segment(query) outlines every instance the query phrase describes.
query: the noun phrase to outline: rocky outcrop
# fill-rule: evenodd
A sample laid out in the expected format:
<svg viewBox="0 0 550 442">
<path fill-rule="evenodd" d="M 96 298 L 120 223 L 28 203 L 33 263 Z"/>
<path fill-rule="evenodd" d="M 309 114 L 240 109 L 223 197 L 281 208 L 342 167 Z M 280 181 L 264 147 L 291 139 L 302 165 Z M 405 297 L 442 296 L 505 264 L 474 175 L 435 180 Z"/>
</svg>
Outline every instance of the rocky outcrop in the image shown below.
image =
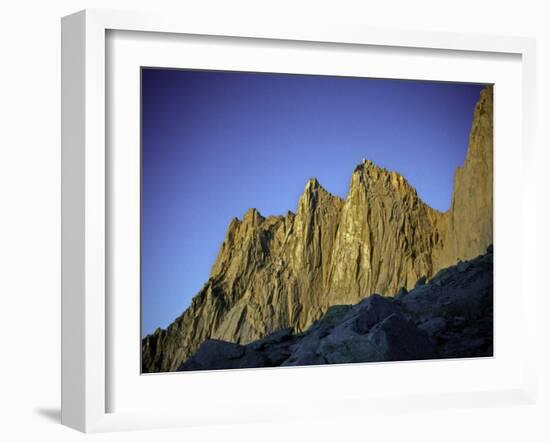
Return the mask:
<svg viewBox="0 0 550 442">
<path fill-rule="evenodd" d="M 323 307 L 319 302 L 330 272 L 330 254 L 338 226 L 338 219 L 343 203 L 341 199 L 330 194 L 320 186 L 316 179 L 311 179 L 307 183 L 299 201 L 297 213 L 288 212 L 286 216 L 263 218 L 256 209 L 249 209 L 241 221 L 235 218 L 231 222 L 208 281 L 187 310 L 165 330 L 159 330 L 142 341 L 142 370 L 146 372 L 173 371 L 207 338 L 221 339 L 238 343 L 250 342 L 281 328 L 290 327 L 301 331 L 324 313 Z"/>
<path fill-rule="evenodd" d="M 378 167 L 370 161 L 364 161 L 353 171 L 348 194 L 345 200 L 330 194 L 314 179 L 309 180 L 299 201 L 296 214 L 289 212 L 284 216 L 264 218 L 256 209 L 249 210 L 241 220 L 235 218 L 231 222 L 208 281 L 194 298 L 190 307 L 165 330 L 159 330 L 142 340 L 142 372 L 174 371 L 195 352 L 203 342 L 227 342 L 242 345 L 255 341 L 281 329 L 290 329 L 295 333 L 302 333 L 336 304 L 354 304 L 373 293 L 389 296 L 412 289 L 444 267 L 478 255 L 492 242 L 492 91 L 490 87 L 483 91 L 475 111 L 468 153 L 464 166 L 457 171 L 452 206 L 446 213 L 441 213 L 424 204 L 412 186 L 399 174 Z"/>
<path fill-rule="evenodd" d="M 475 256 L 483 252 L 489 244 L 493 243 L 493 91 L 491 86 L 483 90 L 475 109 L 467 156 L 463 167 L 459 167 L 455 173 L 454 186 L 451 208 L 444 215 L 440 230 L 444 236 L 443 248 L 435 257 L 436 267 L 441 268 L 455 263 L 459 260 Z"/>
<path fill-rule="evenodd" d="M 484 357 L 493 355 L 493 256 L 491 247 L 487 253 L 473 260 L 462 262 L 439 272 L 426 284 L 420 285 L 410 292 L 394 297 L 383 297 L 376 294 L 368 297 L 356 305 L 336 305 L 329 308 L 326 314 L 302 333 L 294 334 L 291 329 L 283 329 L 245 346 L 218 340 L 206 340 L 194 355 L 178 368 L 182 371 L 348 363 L 414 360 L 437 358 Z"/>
<path fill-rule="evenodd" d="M 440 233 L 437 227 L 443 215 L 422 202 L 415 191 L 401 175 L 378 167 L 369 161 L 365 161 L 353 171 L 348 195 L 338 221 L 338 229 L 331 255 L 331 265 L 329 278 L 324 293 L 327 297 L 325 306 L 337 303 L 355 303 L 367 294 L 378 293 L 393 295 L 402 285 L 410 289 L 421 276 L 431 274 L 433 270 L 432 255 L 434 250 L 442 246 Z"/>
</svg>

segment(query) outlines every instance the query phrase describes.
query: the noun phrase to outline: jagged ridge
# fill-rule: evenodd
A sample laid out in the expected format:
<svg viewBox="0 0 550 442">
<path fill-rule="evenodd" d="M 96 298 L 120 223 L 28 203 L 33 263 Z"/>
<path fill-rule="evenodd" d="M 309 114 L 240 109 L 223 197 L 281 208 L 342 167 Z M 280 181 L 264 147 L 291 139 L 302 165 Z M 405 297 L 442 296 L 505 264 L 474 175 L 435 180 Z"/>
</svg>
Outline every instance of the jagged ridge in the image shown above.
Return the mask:
<svg viewBox="0 0 550 442">
<path fill-rule="evenodd" d="M 193 300 L 191 306 L 165 330 L 159 330 L 142 340 L 142 372 L 174 371 L 195 352 L 200 344 L 207 339 L 218 339 L 244 345 L 280 329 L 289 328 L 300 333 L 322 316 L 332 304 L 353 304 L 373 293 L 392 296 L 402 287 L 411 289 L 419 278 L 432 276 L 441 268 L 478 255 L 492 242 L 492 87 L 483 90 L 475 111 L 467 157 L 464 166 L 456 172 L 452 206 L 446 213 L 440 213 L 422 202 L 415 190 L 401 175 L 378 167 L 368 160 L 356 167 L 351 177 L 349 191 L 345 200 L 330 194 L 314 179 L 309 180 L 299 201 L 296 214 L 289 212 L 284 216 L 264 218 L 256 209 L 250 209 L 241 220 L 235 218 L 231 222 L 208 281 Z"/>
</svg>

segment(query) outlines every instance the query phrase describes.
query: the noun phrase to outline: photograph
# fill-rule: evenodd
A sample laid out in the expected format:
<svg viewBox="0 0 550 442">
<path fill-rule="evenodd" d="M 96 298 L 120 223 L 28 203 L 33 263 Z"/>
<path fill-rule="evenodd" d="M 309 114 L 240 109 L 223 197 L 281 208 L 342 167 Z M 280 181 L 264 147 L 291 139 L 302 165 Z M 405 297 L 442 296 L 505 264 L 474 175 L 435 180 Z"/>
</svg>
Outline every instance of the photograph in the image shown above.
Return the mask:
<svg viewBox="0 0 550 442">
<path fill-rule="evenodd" d="M 382 442 L 550 441 L 550 338 L 548 267 L 550 244 L 550 129 L 550 29 L 546 3 L 464 0 L 452 6 L 429 0 L 393 2 L 282 0 L 276 2 L 231 1 L 20 1 L 3 2 L 2 136 L 2 305 L 3 347 L 0 441 L 111 442 L 191 441 L 204 442 L 338 442 L 370 439 Z"/>
<path fill-rule="evenodd" d="M 141 67 L 141 72 L 140 350 L 142 374 L 199 371 L 493 357 L 493 84 L 282 73 Z"/>
</svg>

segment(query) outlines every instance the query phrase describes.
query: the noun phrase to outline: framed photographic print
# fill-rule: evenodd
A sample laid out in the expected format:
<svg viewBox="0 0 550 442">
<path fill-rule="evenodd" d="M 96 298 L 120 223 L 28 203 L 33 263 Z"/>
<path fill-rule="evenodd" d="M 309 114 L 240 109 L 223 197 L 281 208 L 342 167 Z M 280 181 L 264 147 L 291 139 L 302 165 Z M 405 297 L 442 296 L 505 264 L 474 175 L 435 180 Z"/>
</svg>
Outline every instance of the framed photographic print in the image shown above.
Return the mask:
<svg viewBox="0 0 550 442">
<path fill-rule="evenodd" d="M 530 39 L 310 26 L 295 28 L 263 23 L 225 23 L 86 10 L 63 19 L 63 233 L 62 422 L 85 432 L 363 413 L 379 410 L 476 406 L 531 402 L 535 388 L 529 335 L 534 334 L 531 268 L 521 265 L 534 246 L 532 191 L 510 181 L 511 171 L 529 173 L 533 138 L 534 44 Z"/>
</svg>

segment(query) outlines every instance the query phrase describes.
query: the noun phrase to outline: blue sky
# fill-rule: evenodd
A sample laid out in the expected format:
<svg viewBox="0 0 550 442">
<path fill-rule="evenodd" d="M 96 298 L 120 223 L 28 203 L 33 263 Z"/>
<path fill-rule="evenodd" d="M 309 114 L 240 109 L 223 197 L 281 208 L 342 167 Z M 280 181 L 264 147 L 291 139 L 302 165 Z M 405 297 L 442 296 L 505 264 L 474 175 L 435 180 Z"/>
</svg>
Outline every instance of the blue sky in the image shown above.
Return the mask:
<svg viewBox="0 0 550 442">
<path fill-rule="evenodd" d="M 454 172 L 465 160 L 474 107 L 483 86 L 470 84 L 256 73 L 154 69 L 142 69 L 142 217 L 141 230 L 142 276 L 142 337 L 160 327 L 165 327 L 181 314 L 207 279 L 230 220 L 235 216 L 240 218 L 248 208 L 255 207 L 265 216 L 295 211 L 299 197 L 308 178 L 315 177 L 331 193 L 345 198 L 353 169 L 365 157 L 378 165 L 401 173 L 417 190 L 421 198 L 432 207 L 445 212 L 450 206 Z"/>
</svg>

